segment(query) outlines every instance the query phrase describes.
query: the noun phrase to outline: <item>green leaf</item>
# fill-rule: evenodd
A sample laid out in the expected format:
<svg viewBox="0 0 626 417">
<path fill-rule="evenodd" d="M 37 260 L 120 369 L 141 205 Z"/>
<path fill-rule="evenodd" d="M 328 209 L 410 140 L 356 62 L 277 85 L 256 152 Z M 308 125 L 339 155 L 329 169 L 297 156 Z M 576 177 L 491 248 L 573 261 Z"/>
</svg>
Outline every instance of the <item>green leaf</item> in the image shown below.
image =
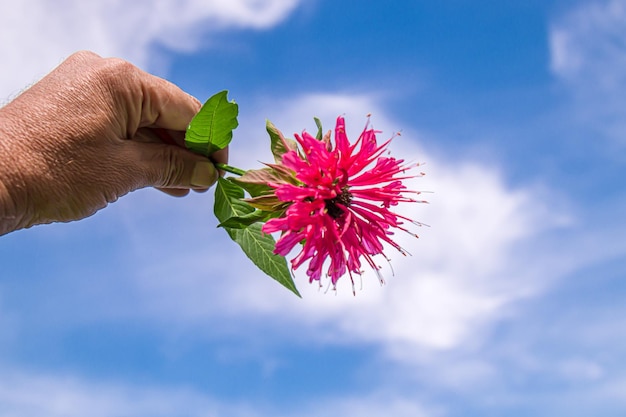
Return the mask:
<svg viewBox="0 0 626 417">
<path fill-rule="evenodd" d="M 238 244 L 257 267 L 298 296 L 300 296 L 288 268 L 287 263 L 284 257 L 273 253 L 275 241 L 271 235 L 263 233 L 261 229 L 261 224 L 256 223 L 242 229 L 224 227 L 231 238 Z M 214 211 L 216 216 L 221 223 L 226 223 L 231 217 L 244 217 L 255 210 L 240 199 L 244 197 L 244 190 L 232 182 L 220 177 L 216 186 Z"/>
<path fill-rule="evenodd" d="M 265 222 L 273 218 L 279 217 L 282 213 L 280 211 L 274 212 L 275 211 L 255 210 L 254 212 L 247 214 L 243 216 L 235 216 L 231 217 L 224 222 L 219 224 L 218 227 L 238 229 L 242 229 L 247 227 L 255 223 Z"/>
<path fill-rule="evenodd" d="M 252 261 L 256 266 L 279 283 L 299 297 L 301 297 L 296 287 L 284 257 L 273 253 L 275 245 L 275 241 L 271 235 L 263 233 L 261 229 L 262 224 L 256 223 L 244 229 L 226 229 L 228 233 L 234 241 L 240 245 L 244 252 Z"/>
<path fill-rule="evenodd" d="M 223 178 L 219 178 L 215 193 L 214 213 L 218 220 L 222 223 L 232 217 L 240 217 L 252 213 L 255 209 L 247 203 L 241 200 L 244 198 L 244 190 L 237 185 Z"/>
<path fill-rule="evenodd" d="M 321 141 L 323 137 L 323 131 L 322 124 L 319 118 L 315 117 L 314 116 L 314 120 L 316 125 L 318 129 L 316 136 L 317 140 Z"/>
<path fill-rule="evenodd" d="M 332 150 L 332 146 L 330 142 L 331 136 L 331 130 L 328 130 L 325 135 L 323 132 L 322 124 L 319 118 L 315 117 L 314 116 L 314 120 L 316 125 L 318 129 L 316 136 L 316 139 L 323 142 L 326 146 L 327 150 L 330 151 Z"/>
<path fill-rule="evenodd" d="M 268 119 L 266 122 L 266 129 L 270 137 L 271 143 L 271 151 L 274 157 L 276 163 L 279 164 L 282 162 L 282 155 L 290 150 L 297 150 L 297 143 L 293 140 L 284 138 L 283 133 L 274 126 Z"/>
<path fill-rule="evenodd" d="M 218 150 L 223 149 L 229 144 L 232 139 L 232 132 L 238 125 L 237 117 L 238 113 L 238 105 L 233 101 L 228 101 L 227 97 L 228 91 L 223 91 L 214 95 L 207 100 L 198 113 L 191 121 L 186 131 L 185 140 L 186 147 L 194 152 L 207 156 Z"/>
</svg>

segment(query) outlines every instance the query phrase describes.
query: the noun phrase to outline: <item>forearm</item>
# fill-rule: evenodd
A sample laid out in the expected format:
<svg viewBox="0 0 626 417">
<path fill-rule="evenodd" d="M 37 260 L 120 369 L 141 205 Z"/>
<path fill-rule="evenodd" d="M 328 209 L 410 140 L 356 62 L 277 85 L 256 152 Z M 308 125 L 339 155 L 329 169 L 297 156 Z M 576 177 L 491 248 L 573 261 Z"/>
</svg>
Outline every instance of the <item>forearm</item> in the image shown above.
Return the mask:
<svg viewBox="0 0 626 417">
<path fill-rule="evenodd" d="M 19 221 L 17 217 L 17 212 L 13 197 L 11 196 L 10 185 L 8 185 L 13 181 L 9 178 L 12 174 L 13 168 L 11 167 L 9 142 L 11 139 L 9 132 L 8 120 L 5 109 L 0 109 L 0 236 L 17 229 Z"/>
<path fill-rule="evenodd" d="M 26 206 L 27 194 L 24 172 L 20 167 L 21 163 L 26 156 L 16 149 L 19 134 L 17 129 L 20 124 L 19 118 L 10 110 L 11 104 L 0 109 L 0 235 L 29 226 L 27 221 L 28 211 Z"/>
<path fill-rule="evenodd" d="M 0 151 L 0 226 L 0 236 L 18 229 L 20 222 L 16 208 L 8 186 L 4 184 L 8 182 L 6 177 L 7 169 L 5 165 L 6 154 L 2 151 Z"/>
<path fill-rule="evenodd" d="M 20 222 L 17 216 L 16 211 L 8 190 L 1 181 L 0 183 L 0 235 L 6 234 L 20 228 L 19 224 Z"/>
</svg>

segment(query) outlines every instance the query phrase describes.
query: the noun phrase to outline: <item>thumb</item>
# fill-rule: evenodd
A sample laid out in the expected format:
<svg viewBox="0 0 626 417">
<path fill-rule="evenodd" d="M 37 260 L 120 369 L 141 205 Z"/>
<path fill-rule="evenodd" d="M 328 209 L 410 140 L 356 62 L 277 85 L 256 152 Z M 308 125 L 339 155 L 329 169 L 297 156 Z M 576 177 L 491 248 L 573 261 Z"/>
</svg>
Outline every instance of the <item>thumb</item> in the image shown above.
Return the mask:
<svg viewBox="0 0 626 417">
<path fill-rule="evenodd" d="M 178 188 L 205 189 L 213 185 L 218 180 L 218 173 L 213 163 L 208 159 L 183 148 L 159 143 L 144 143 L 133 141 L 127 141 L 132 160 L 136 162 L 144 180 L 143 186 L 149 186 L 161 188 Z"/>
</svg>

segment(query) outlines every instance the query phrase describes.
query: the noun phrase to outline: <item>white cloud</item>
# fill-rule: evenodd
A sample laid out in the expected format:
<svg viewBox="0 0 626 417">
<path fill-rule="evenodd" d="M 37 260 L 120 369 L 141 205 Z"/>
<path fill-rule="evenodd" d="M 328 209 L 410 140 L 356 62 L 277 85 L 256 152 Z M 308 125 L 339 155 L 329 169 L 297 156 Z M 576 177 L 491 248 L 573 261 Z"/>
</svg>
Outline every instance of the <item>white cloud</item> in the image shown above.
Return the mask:
<svg viewBox="0 0 626 417">
<path fill-rule="evenodd" d="M 16 417 L 38 417 L 43 415 L 53 417 L 80 417 L 84 416 L 103 417 L 183 416 L 188 417 L 261 417 L 269 416 L 286 417 L 311 417 L 341 415 L 357 415 L 361 417 L 379 417 L 392 415 L 396 417 L 415 417 L 436 416 L 441 413 L 426 408 L 415 399 L 406 399 L 374 393 L 365 398 L 318 398 L 309 404 L 290 405 L 288 400 L 279 405 L 280 409 L 270 410 L 263 404 L 240 403 L 232 399 L 227 402 L 218 400 L 196 390 L 183 387 L 146 386 L 112 382 L 94 381 L 70 375 L 36 374 L 3 370 L 3 376 L 0 380 L 0 415 Z"/>
<path fill-rule="evenodd" d="M 608 85 L 613 82 L 612 77 L 617 76 L 617 71 L 613 72 L 611 68 L 601 68 L 606 60 L 614 61 L 622 67 L 626 65 L 626 2 L 619 0 L 597 0 L 582 4 L 560 18 L 552 26 L 550 36 L 552 57 L 551 66 L 554 72 L 567 78 L 583 76 L 587 72 L 593 72 L 595 77 L 590 81 Z"/>
<path fill-rule="evenodd" d="M 626 129 L 626 3 L 622 0 L 599 0 L 583 3 L 554 21 L 550 30 L 551 70 L 569 86 L 576 97 L 578 116 L 595 128 L 612 138 L 623 137 Z"/>
<path fill-rule="evenodd" d="M 94 417 L 137 416 L 214 416 L 218 415 L 237 416 L 249 416 L 253 414 L 244 410 L 230 409 L 222 409 L 216 402 L 197 393 L 183 389 L 170 389 L 124 386 L 101 382 L 96 383 L 71 376 L 24 374 L 4 370 L 0 386 L 0 416 L 31 417 L 44 415 L 53 417 L 58 416 L 68 417 L 89 415 Z"/>
<path fill-rule="evenodd" d="M 324 401 L 324 404 L 320 404 L 307 409 L 307 411 L 301 411 L 291 414 L 295 417 L 316 417 L 339 416 L 380 417 L 394 416 L 395 417 L 432 417 L 443 415 L 441 411 L 424 406 L 417 401 L 416 398 L 390 398 L 383 396 L 369 396 L 366 398 L 344 398 L 332 401 Z"/>
<path fill-rule="evenodd" d="M 605 371 L 601 365 L 593 361 L 582 358 L 571 358 L 563 361 L 557 364 L 558 372 L 565 379 L 571 381 L 594 381 L 600 379 L 605 373 Z"/>
<path fill-rule="evenodd" d="M 0 54 L 3 58 L 3 72 L 0 81 L 0 101 L 16 94 L 23 88 L 41 77 L 74 51 L 84 49 L 92 50 L 103 56 L 117 56 L 128 60 L 144 68 L 155 62 L 155 46 L 160 45 L 175 50 L 190 51 L 205 45 L 210 41 L 206 34 L 228 28 L 247 28 L 264 29 L 279 23 L 297 6 L 299 0 L 139 0 L 135 1 L 111 0 L 90 1 L 70 0 L 27 0 L 4 3 L 0 7 Z"/>
<path fill-rule="evenodd" d="M 402 136 L 395 139 L 391 149 L 394 154 L 413 161 L 424 161 L 427 176 L 413 181 L 413 189 L 435 191 L 426 196 L 431 202 L 428 206 L 416 205 L 404 207 L 408 216 L 433 226 L 416 230 L 422 237 L 419 241 L 407 235 L 399 235 L 400 244 L 414 254 L 409 258 L 389 251 L 396 277 L 387 270 L 389 285 L 379 289 L 376 279 L 370 275 L 363 278 L 365 288 L 353 298 L 347 284 L 341 287 L 339 296 L 320 295 L 300 277 L 300 288 L 305 290 L 305 300 L 292 303 L 297 322 L 315 322 L 320 328 L 336 330 L 335 338 L 384 343 L 390 347 L 405 346 L 407 356 L 419 348 L 439 350 L 458 347 L 472 339 L 483 325 L 496 319 L 506 304 L 529 293 L 532 280 L 523 285 L 522 273 L 515 270 L 511 252 L 515 245 L 540 233 L 542 228 L 552 226 L 554 221 L 534 199 L 533 188 L 514 190 L 508 189 L 497 171 L 470 161 L 457 163 L 435 159 L 415 145 L 420 141 L 419 133 L 405 129 Z M 388 137 L 396 130 L 405 128 L 390 120 L 377 102 L 377 97 L 341 95 L 309 95 L 289 100 L 289 106 L 275 108 L 274 122 L 287 134 L 312 124 L 307 119 L 313 115 L 319 116 L 331 127 L 337 114 L 346 114 L 349 131 L 354 139 L 365 122 L 365 115 L 371 112 L 374 126 Z M 275 314 L 281 314 L 285 304 L 260 301 L 262 308 L 273 308 Z M 263 299 L 254 289 L 244 304 L 253 305 Z M 255 149 L 252 154 L 258 157 L 263 151 Z M 244 137 L 249 137 L 252 132 L 244 131 Z"/>
<path fill-rule="evenodd" d="M 205 323 L 212 317 L 261 318 L 295 337 L 340 344 L 368 344 L 379 346 L 391 357 L 404 362 L 424 362 L 431 353 L 478 347 L 491 327 L 505 317 L 513 303 L 534 294 L 557 277 L 536 273 L 535 267 L 541 270 L 543 255 L 532 241 L 561 221 L 559 213 L 549 214 L 536 187 L 510 189 L 497 170 L 472 161 L 456 162 L 434 157 L 419 148 L 420 134 L 407 128 L 392 144 L 392 153 L 410 160 L 425 161 L 426 177 L 414 180 L 414 188 L 435 191 L 426 196 L 432 203 L 407 206 L 404 213 L 432 227 L 417 229 L 420 239 L 398 234 L 400 243 L 414 254 L 408 258 L 390 251 L 395 277 L 388 267 L 384 272 L 389 283 L 381 288 L 373 275 L 363 276 L 363 290 L 353 297 L 347 279 L 340 281 L 338 294 L 327 293 L 308 283 L 302 273 L 298 273 L 297 281 L 304 298 L 299 300 L 258 272 L 220 230 L 192 237 L 199 240 L 195 252 L 196 241 L 187 239 L 186 252 L 150 264 L 137 281 L 137 298 L 132 309 L 160 320 L 177 321 L 190 325 Z M 404 127 L 391 120 L 376 102 L 377 97 L 327 94 L 291 98 L 268 109 L 263 102 L 259 103 L 260 111 L 243 115 L 232 146 L 232 164 L 246 168 L 259 167 L 258 161 L 270 159 L 263 118 L 268 117 L 287 134 L 314 126 L 311 117 L 317 114 L 330 128 L 338 114 L 346 114 L 349 132 L 354 138 L 365 123 L 365 115 L 371 112 L 374 126 L 384 131 L 382 137 L 391 136 L 393 131 Z M 184 223 L 197 224 L 207 217 L 206 208 L 198 209 L 194 201 L 185 210 Z M 489 372 L 483 365 L 469 366 L 465 375 L 484 375 Z M 151 242 L 143 241 L 137 245 L 150 253 Z M 153 194 L 144 193 L 141 198 L 153 198 Z M 175 281 L 177 271 L 185 272 Z M 151 205 L 142 200 L 141 206 Z"/>
</svg>

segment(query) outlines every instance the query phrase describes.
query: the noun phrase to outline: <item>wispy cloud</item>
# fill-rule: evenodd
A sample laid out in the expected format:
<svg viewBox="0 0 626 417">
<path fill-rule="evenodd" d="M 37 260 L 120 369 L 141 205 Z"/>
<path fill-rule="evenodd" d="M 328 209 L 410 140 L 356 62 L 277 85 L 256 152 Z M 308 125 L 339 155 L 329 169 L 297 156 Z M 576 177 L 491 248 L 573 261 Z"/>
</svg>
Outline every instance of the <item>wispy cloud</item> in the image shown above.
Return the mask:
<svg viewBox="0 0 626 417">
<path fill-rule="evenodd" d="M 250 417 L 260 415 L 248 408 L 222 404 L 215 400 L 192 390 L 180 388 L 146 387 L 87 380 L 67 375 L 30 374 L 3 370 L 3 377 L 0 383 L 0 414 L 4 416 L 34 417 L 44 415 L 53 417 L 58 416 L 68 417 L 89 415 L 95 417 L 138 416 L 183 416 L 206 417 L 213 416 Z"/>
<path fill-rule="evenodd" d="M 259 111 L 243 117 L 233 145 L 233 164 L 247 168 L 255 167 L 270 156 L 263 128 L 263 115 L 271 118 L 287 134 L 312 125 L 311 115 L 318 115 L 330 128 L 338 114 L 346 114 L 349 132 L 354 138 L 361 130 L 367 113 L 373 113 L 373 126 L 384 131 L 383 136 L 391 136 L 396 129 L 405 127 L 403 134 L 392 143 L 392 153 L 410 160 L 425 161 L 426 177 L 414 180 L 413 188 L 435 192 L 425 196 L 432 203 L 405 208 L 405 214 L 432 227 L 415 229 L 421 239 L 399 234 L 398 239 L 414 255 L 407 257 L 389 251 L 393 268 L 383 269 L 389 284 L 381 289 L 374 275 L 363 276 L 363 290 L 353 297 L 346 277 L 335 296 L 308 284 L 304 276 L 298 274 L 297 281 L 304 294 L 304 300 L 297 300 L 256 271 L 219 230 L 198 239 L 227 241 L 216 245 L 203 256 L 198 253 L 157 263 L 141 274 L 138 283 L 145 308 L 154 314 L 171 320 L 178 315 L 183 320 L 205 319 L 219 312 L 239 317 L 261 317 L 284 324 L 287 333 L 292 326 L 308 326 L 311 330 L 308 337 L 332 343 L 371 343 L 382 346 L 389 355 L 403 361 L 420 361 L 420 352 L 444 351 L 480 342 L 484 330 L 497 323 L 511 304 L 533 294 L 542 286 L 523 265 L 531 257 L 541 263 L 542 254 L 532 251 L 532 240 L 561 221 L 564 214 L 550 213 L 534 197 L 540 192 L 532 187 L 513 189 L 507 186 L 498 171 L 474 161 L 449 161 L 432 157 L 419 146 L 420 134 L 411 127 L 398 126 L 376 101 L 376 97 L 354 95 L 313 94 L 286 99 L 284 104 L 275 104 L 269 115 L 261 102 Z M 185 270 L 185 278 L 173 281 L 170 277 L 175 270 Z M 185 218 L 185 222 L 203 215 L 197 213 Z M 138 246 L 149 247 L 151 242 L 144 241 Z M 198 244 L 202 251 L 207 249 L 206 244 Z M 546 283 L 554 278 L 541 277 Z M 195 257 L 203 262 L 190 262 Z"/>
<path fill-rule="evenodd" d="M 594 129 L 623 143 L 626 131 L 626 4 L 623 0 L 599 0 L 582 3 L 558 18 L 552 23 L 550 31 L 551 70 L 563 80 L 573 93 L 577 101 L 578 116 Z"/>
<path fill-rule="evenodd" d="M 0 382 L 0 416 L 37 417 L 43 415 L 54 417 L 81 417 L 87 415 L 97 417 L 145 416 L 226 417 L 319 417 L 333 415 L 357 415 L 363 417 L 380 417 L 392 415 L 396 417 L 435 417 L 441 414 L 437 409 L 422 405 L 416 398 L 406 399 L 391 395 L 374 393 L 366 398 L 345 397 L 327 398 L 307 404 L 292 405 L 288 404 L 272 407 L 259 404 L 255 406 L 234 400 L 221 401 L 196 390 L 178 386 L 153 386 L 114 382 L 95 381 L 70 375 L 25 373 L 3 369 L 3 376 Z"/>
<path fill-rule="evenodd" d="M 210 45 L 210 34 L 220 30 L 242 28 L 264 29 L 275 25 L 287 17 L 298 4 L 298 0 L 145 0 L 129 2 L 120 0 L 108 0 L 93 2 L 84 2 L 77 0 L 52 1 L 48 0 L 27 0 L 18 2 L 4 2 L 0 9 L 0 54 L 3 58 L 3 75 L 0 81 L 0 100 L 13 95 L 42 76 L 75 50 L 88 49 L 104 56 L 117 56 L 128 60 L 146 69 L 159 60 L 154 58 L 158 53 L 157 46 L 179 51 L 191 51 L 202 46 Z"/>
</svg>

